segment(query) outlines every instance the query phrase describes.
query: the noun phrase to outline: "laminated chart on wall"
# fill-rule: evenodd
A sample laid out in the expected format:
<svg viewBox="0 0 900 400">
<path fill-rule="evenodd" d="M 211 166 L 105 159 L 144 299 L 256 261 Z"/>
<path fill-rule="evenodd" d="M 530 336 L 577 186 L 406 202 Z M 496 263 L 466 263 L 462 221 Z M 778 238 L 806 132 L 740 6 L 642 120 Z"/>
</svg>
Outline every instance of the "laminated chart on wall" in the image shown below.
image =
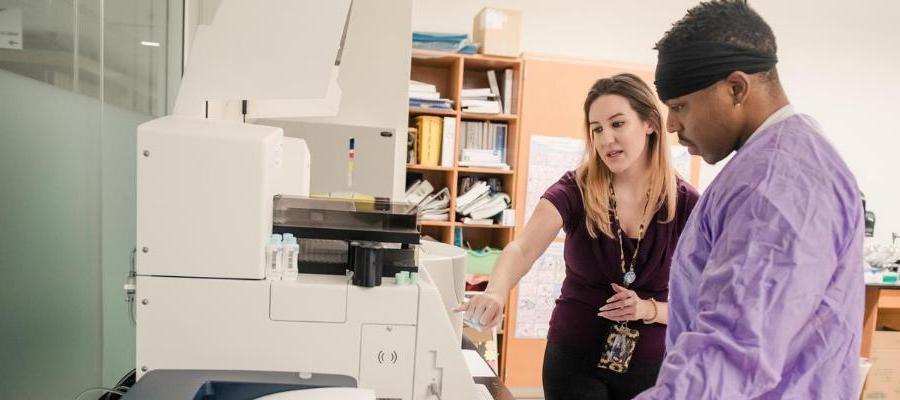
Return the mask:
<svg viewBox="0 0 900 400">
<path fill-rule="evenodd" d="M 531 136 L 527 180 L 525 211 L 525 222 L 529 219 L 540 198 L 551 185 L 555 183 L 568 171 L 573 170 L 581 163 L 584 153 L 584 141 L 580 139 L 544 136 Z M 559 237 L 564 237 L 561 230 Z"/>
<path fill-rule="evenodd" d="M 523 277 L 518 286 L 518 292 L 516 308 L 515 339 L 545 339 L 549 328 L 549 322 L 556 300 L 560 295 L 562 283 L 565 276 L 565 265 L 562 242 L 553 242 L 544 253 L 534 264 L 530 272 Z"/>
</svg>

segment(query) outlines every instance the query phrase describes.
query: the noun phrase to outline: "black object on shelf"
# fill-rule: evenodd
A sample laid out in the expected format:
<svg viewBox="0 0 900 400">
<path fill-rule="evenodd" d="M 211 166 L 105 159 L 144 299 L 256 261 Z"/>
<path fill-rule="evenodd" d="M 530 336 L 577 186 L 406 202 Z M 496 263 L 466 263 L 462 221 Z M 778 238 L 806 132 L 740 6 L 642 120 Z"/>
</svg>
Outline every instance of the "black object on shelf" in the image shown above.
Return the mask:
<svg viewBox="0 0 900 400">
<path fill-rule="evenodd" d="M 353 271 L 352 284 L 356 286 L 367 287 L 371 288 L 381 285 L 383 269 L 383 248 L 381 244 L 374 242 L 351 242 L 349 250 L 349 266 Z"/>
</svg>

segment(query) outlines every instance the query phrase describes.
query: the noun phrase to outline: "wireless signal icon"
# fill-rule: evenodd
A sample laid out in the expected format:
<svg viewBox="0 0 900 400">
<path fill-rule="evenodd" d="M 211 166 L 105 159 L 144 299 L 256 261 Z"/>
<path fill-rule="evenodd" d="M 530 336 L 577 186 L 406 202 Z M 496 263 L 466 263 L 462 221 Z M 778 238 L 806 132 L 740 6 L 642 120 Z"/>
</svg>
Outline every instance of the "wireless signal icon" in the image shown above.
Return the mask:
<svg viewBox="0 0 900 400">
<path fill-rule="evenodd" d="M 377 356 L 377 360 L 379 364 L 396 364 L 399 358 L 398 352 L 393 351 L 389 354 L 383 351 L 379 351 Z"/>
</svg>

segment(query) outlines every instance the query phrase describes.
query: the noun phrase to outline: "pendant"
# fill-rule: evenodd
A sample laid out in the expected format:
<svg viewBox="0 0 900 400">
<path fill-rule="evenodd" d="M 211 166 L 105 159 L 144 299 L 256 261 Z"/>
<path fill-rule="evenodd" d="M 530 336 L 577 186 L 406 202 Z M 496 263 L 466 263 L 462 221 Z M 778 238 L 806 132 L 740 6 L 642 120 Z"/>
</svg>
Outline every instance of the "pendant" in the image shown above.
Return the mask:
<svg viewBox="0 0 900 400">
<path fill-rule="evenodd" d="M 615 372 L 622 373 L 626 372 L 629 366 L 639 335 L 637 330 L 628 328 L 626 324 L 622 323 L 611 326 L 611 331 L 607 338 L 602 355 L 597 367 L 607 369 Z"/>
<path fill-rule="evenodd" d="M 624 276 L 623 280 L 626 287 L 628 286 L 635 281 L 636 277 L 636 275 L 634 271 L 629 271 L 624 274 Z"/>
</svg>

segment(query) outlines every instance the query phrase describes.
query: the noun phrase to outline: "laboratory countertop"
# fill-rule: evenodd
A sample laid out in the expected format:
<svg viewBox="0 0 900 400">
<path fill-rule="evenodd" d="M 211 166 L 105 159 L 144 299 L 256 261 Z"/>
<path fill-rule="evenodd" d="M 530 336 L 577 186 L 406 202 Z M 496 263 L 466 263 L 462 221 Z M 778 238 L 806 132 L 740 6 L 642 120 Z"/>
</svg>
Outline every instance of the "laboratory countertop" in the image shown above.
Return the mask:
<svg viewBox="0 0 900 400">
<path fill-rule="evenodd" d="M 885 289 L 889 289 L 900 290 L 900 284 L 896 283 L 866 283 L 866 287 Z"/>
</svg>

